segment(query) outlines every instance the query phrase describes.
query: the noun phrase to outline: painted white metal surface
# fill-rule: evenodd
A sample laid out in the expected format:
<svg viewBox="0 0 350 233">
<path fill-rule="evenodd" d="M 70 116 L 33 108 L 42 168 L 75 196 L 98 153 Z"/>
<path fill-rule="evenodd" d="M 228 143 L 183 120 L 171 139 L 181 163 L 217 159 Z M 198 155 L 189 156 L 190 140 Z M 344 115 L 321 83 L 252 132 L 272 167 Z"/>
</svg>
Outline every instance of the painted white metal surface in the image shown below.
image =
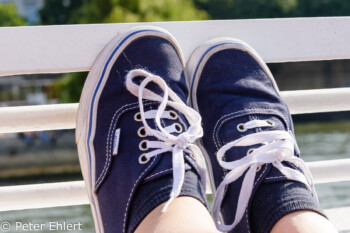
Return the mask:
<svg viewBox="0 0 350 233">
<path fill-rule="evenodd" d="M 40 208 L 53 207 L 74 205 L 89 204 L 83 181 L 75 181 L 73 182 L 49 183 L 45 184 L 24 185 L 16 186 L 10 186 L 0 187 L 0 211 L 27 209 Z"/>
<path fill-rule="evenodd" d="M 341 159 L 339 160 L 329 160 L 313 162 L 308 162 L 307 164 L 311 171 L 314 179 L 315 183 L 325 183 L 342 181 L 346 181 L 350 180 L 350 159 Z"/>
<path fill-rule="evenodd" d="M 350 206 L 348 206 L 346 207 L 334 208 L 330 209 L 326 209 L 325 212 L 329 219 L 340 233 L 349 233 L 350 231 L 350 220 L 349 222 L 350 216 Z"/>
<path fill-rule="evenodd" d="M 282 97 L 285 99 L 292 114 L 312 113 L 319 112 L 348 111 L 350 111 L 350 88 L 333 88 L 331 89 L 319 89 L 309 90 L 287 91 L 281 92 Z"/>
<path fill-rule="evenodd" d="M 178 40 L 187 59 L 197 46 L 209 39 L 226 36 L 238 38 L 247 42 L 256 49 L 266 62 L 306 61 L 315 60 L 346 59 L 350 58 L 350 17 L 328 17 L 326 18 L 307 18 L 273 19 L 233 20 L 209 21 L 169 22 L 151 23 L 114 24 L 86 25 L 44 26 L 36 26 L 0 28 L 0 76 L 18 74 L 41 73 L 59 73 L 89 70 L 93 62 L 104 46 L 119 32 L 135 26 L 146 25 L 153 25 L 162 27 L 170 31 Z"/>
<path fill-rule="evenodd" d="M 0 133 L 25 132 L 35 131 L 50 130 L 67 129 L 71 129 L 75 128 L 76 114 L 78 108 L 78 104 L 55 104 L 51 105 L 37 105 L 31 106 L 9 107 L 4 107 L 0 108 Z"/>
<path fill-rule="evenodd" d="M 15 107 L 6 107 L 0 108 L 0 133 L 22 132 L 48 130 L 67 129 L 75 129 L 76 113 L 79 104 L 56 104 L 54 105 L 44 105 Z M 338 88 L 334 89 L 326 89 L 297 91 L 289 91 L 281 92 L 282 97 L 285 99 L 290 109 L 292 114 L 339 111 L 350 110 L 350 88 Z"/>
<path fill-rule="evenodd" d="M 88 204 L 88 200 L 83 181 L 76 181 L 72 182 L 51 183 L 30 185 L 10 186 L 0 187 L 0 211 L 40 208 L 51 207 L 75 205 Z M 310 168 L 316 183 L 331 182 L 350 180 L 350 176 L 349 169 L 350 159 L 341 159 L 343 160 L 323 161 L 308 163 L 307 164 Z M 326 175 L 322 174 L 322 171 L 324 171 Z M 321 170 L 326 167 L 327 170 Z"/>
</svg>

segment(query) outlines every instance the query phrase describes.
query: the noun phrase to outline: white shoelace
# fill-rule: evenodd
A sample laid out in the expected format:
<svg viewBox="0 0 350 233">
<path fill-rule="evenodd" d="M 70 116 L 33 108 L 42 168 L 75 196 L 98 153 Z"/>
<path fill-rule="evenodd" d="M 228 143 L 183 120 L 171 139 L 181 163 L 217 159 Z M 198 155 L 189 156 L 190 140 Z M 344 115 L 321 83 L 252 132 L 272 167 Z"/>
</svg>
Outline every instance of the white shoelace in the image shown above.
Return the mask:
<svg viewBox="0 0 350 233">
<path fill-rule="evenodd" d="M 147 149 L 152 148 L 157 149 L 144 154 L 147 159 L 149 159 L 165 152 L 172 152 L 173 185 L 169 200 L 167 202 L 162 211 L 164 212 L 172 201 L 180 194 L 184 179 L 185 170 L 184 155 L 184 151 L 190 154 L 194 153 L 197 156 L 202 156 L 199 148 L 192 143 L 203 135 L 203 131 L 201 125 L 201 117 L 196 111 L 186 105 L 166 84 L 162 78 L 158 76 L 141 69 L 136 69 L 128 72 L 126 79 L 126 87 L 134 96 L 138 97 L 141 118 L 147 135 L 153 136 L 159 139 L 159 141 L 147 141 Z M 174 125 L 168 126 L 164 128 L 161 124 L 160 119 L 163 118 L 167 118 L 168 112 L 164 110 L 167 105 L 181 112 L 186 118 L 189 124 L 188 130 L 182 133 L 177 136 L 170 134 L 176 131 Z M 144 111 L 143 99 L 158 102 L 160 103 L 157 110 Z M 146 88 L 146 85 L 151 82 L 156 83 L 163 91 L 163 97 Z M 159 130 L 153 129 L 149 126 L 146 119 L 155 118 L 156 125 Z M 132 81 L 136 77 L 144 77 L 146 78 L 138 85 Z"/>
<path fill-rule="evenodd" d="M 242 218 L 245 212 L 251 196 L 258 167 L 264 164 L 270 163 L 280 171 L 285 176 L 291 180 L 298 181 L 304 183 L 313 194 L 317 201 L 316 193 L 314 187 L 311 173 L 308 168 L 302 160 L 294 155 L 294 150 L 296 143 L 294 138 L 291 132 L 276 130 L 274 131 L 265 131 L 251 134 L 226 144 L 217 153 L 217 158 L 220 165 L 225 169 L 229 170 L 221 183 L 218 187 L 213 207 L 213 215 L 218 229 L 223 232 L 227 232 L 235 228 Z M 233 224 L 228 225 L 220 224 L 219 219 L 221 204 L 223 199 L 226 186 L 241 177 L 246 170 L 247 172 L 244 177 L 238 199 L 236 213 Z M 222 161 L 227 150 L 239 146 L 253 146 L 251 145 L 264 144 L 253 150 L 240 160 L 230 162 Z M 240 126 L 245 130 L 260 127 L 271 127 L 271 121 L 256 120 L 252 120 Z M 282 161 L 286 161 L 298 164 L 299 168 L 303 171 L 304 175 L 301 172 L 282 165 Z"/>
</svg>

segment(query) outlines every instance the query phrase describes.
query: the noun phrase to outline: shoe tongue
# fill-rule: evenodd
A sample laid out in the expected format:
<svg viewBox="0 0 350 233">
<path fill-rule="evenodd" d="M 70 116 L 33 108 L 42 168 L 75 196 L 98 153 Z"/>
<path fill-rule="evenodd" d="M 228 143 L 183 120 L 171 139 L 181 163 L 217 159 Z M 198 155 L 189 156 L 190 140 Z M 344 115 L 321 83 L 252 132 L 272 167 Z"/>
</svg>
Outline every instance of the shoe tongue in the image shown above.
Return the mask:
<svg viewBox="0 0 350 233">
<path fill-rule="evenodd" d="M 273 114 L 261 114 L 257 113 L 251 114 L 247 115 L 241 114 L 240 115 L 232 118 L 228 117 L 225 121 L 225 118 L 218 127 L 217 132 L 214 136 L 216 137 L 216 142 L 220 145 L 216 145 L 220 148 L 224 145 L 228 143 L 238 139 L 244 136 L 264 131 L 270 131 L 279 130 L 286 131 L 288 130 L 286 122 L 280 116 Z M 257 144 L 252 146 L 240 147 L 234 147 L 230 149 L 225 153 L 227 161 L 232 161 L 240 159 L 247 155 L 248 150 L 252 148 L 258 148 L 263 144 Z M 274 123 L 274 125 L 270 127 L 260 127 L 249 129 L 244 132 L 240 132 L 237 127 L 240 124 L 248 122 L 252 120 L 268 120 Z"/>
</svg>

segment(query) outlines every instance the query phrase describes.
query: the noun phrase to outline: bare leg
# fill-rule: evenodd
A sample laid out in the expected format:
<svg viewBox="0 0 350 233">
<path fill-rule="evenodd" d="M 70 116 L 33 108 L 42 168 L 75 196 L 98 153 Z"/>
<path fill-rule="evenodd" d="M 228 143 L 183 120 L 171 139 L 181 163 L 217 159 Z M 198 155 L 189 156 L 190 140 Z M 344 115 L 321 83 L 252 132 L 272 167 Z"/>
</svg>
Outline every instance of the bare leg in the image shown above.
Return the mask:
<svg viewBox="0 0 350 233">
<path fill-rule="evenodd" d="M 315 212 L 311 211 L 297 211 L 289 214 L 280 219 L 271 230 L 271 233 L 333 233 L 337 231 L 331 223 L 326 218 Z"/>
<path fill-rule="evenodd" d="M 196 199 L 191 197 L 179 197 L 174 200 L 170 205 L 165 213 L 161 213 L 164 203 L 159 206 L 149 213 L 147 217 L 142 221 L 138 227 L 135 232 L 138 233 L 147 233 L 151 232 L 158 233 L 179 233 L 177 232 L 186 233 L 209 233 L 218 232 L 212 219 L 207 209 L 203 205 L 203 204 Z"/>
</svg>

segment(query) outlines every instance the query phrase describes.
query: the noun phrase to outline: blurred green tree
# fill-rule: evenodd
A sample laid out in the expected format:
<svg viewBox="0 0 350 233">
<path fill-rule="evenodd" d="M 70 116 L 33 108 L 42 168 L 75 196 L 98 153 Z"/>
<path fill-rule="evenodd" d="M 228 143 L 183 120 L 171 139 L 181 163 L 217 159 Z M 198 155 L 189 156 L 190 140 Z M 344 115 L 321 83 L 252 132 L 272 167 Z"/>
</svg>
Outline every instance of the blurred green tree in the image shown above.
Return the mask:
<svg viewBox="0 0 350 233">
<path fill-rule="evenodd" d="M 165 21 L 198 20 L 208 19 L 209 18 L 206 12 L 201 10 L 197 10 L 192 0 L 118 0 L 92 0 L 87 4 L 83 5 L 80 17 L 80 23 L 97 23 L 104 22 L 102 23 L 125 22 L 146 22 Z"/>
<path fill-rule="evenodd" d="M 47 25 L 51 25 L 66 24 L 68 23 L 73 24 L 78 23 L 80 8 L 82 6 L 83 0 L 48 0 L 50 1 L 45 1 L 45 3 L 44 7 L 40 10 L 39 14 L 40 14 L 42 24 Z"/>
<path fill-rule="evenodd" d="M 65 7 L 61 0 L 50 0 L 45 2 L 45 6 L 41 12 L 41 18 L 43 24 L 88 23 L 107 23 L 130 22 L 141 22 L 195 20 L 200 20 L 209 19 L 208 14 L 204 11 L 196 8 L 192 0 L 72 0 L 71 3 L 75 1 L 82 1 L 79 3 L 75 3 L 74 7 Z M 61 102 L 75 102 L 79 101 L 79 97 L 87 74 L 85 71 L 81 73 L 72 73 L 64 75 L 63 79 L 59 80 L 55 85 L 55 91 L 59 97 Z"/>
<path fill-rule="evenodd" d="M 0 3 L 0 26 L 22 26 L 26 24 L 25 20 L 18 14 L 16 8 L 14 4 L 9 4 L 11 3 L 4 4 Z"/>
<path fill-rule="evenodd" d="M 261 18 L 272 18 L 295 17 L 310 17 L 333 16 L 350 16 L 350 1 L 338 0 L 195 0 L 195 4 L 200 8 L 208 12 L 213 19 L 238 19 Z"/>
</svg>

